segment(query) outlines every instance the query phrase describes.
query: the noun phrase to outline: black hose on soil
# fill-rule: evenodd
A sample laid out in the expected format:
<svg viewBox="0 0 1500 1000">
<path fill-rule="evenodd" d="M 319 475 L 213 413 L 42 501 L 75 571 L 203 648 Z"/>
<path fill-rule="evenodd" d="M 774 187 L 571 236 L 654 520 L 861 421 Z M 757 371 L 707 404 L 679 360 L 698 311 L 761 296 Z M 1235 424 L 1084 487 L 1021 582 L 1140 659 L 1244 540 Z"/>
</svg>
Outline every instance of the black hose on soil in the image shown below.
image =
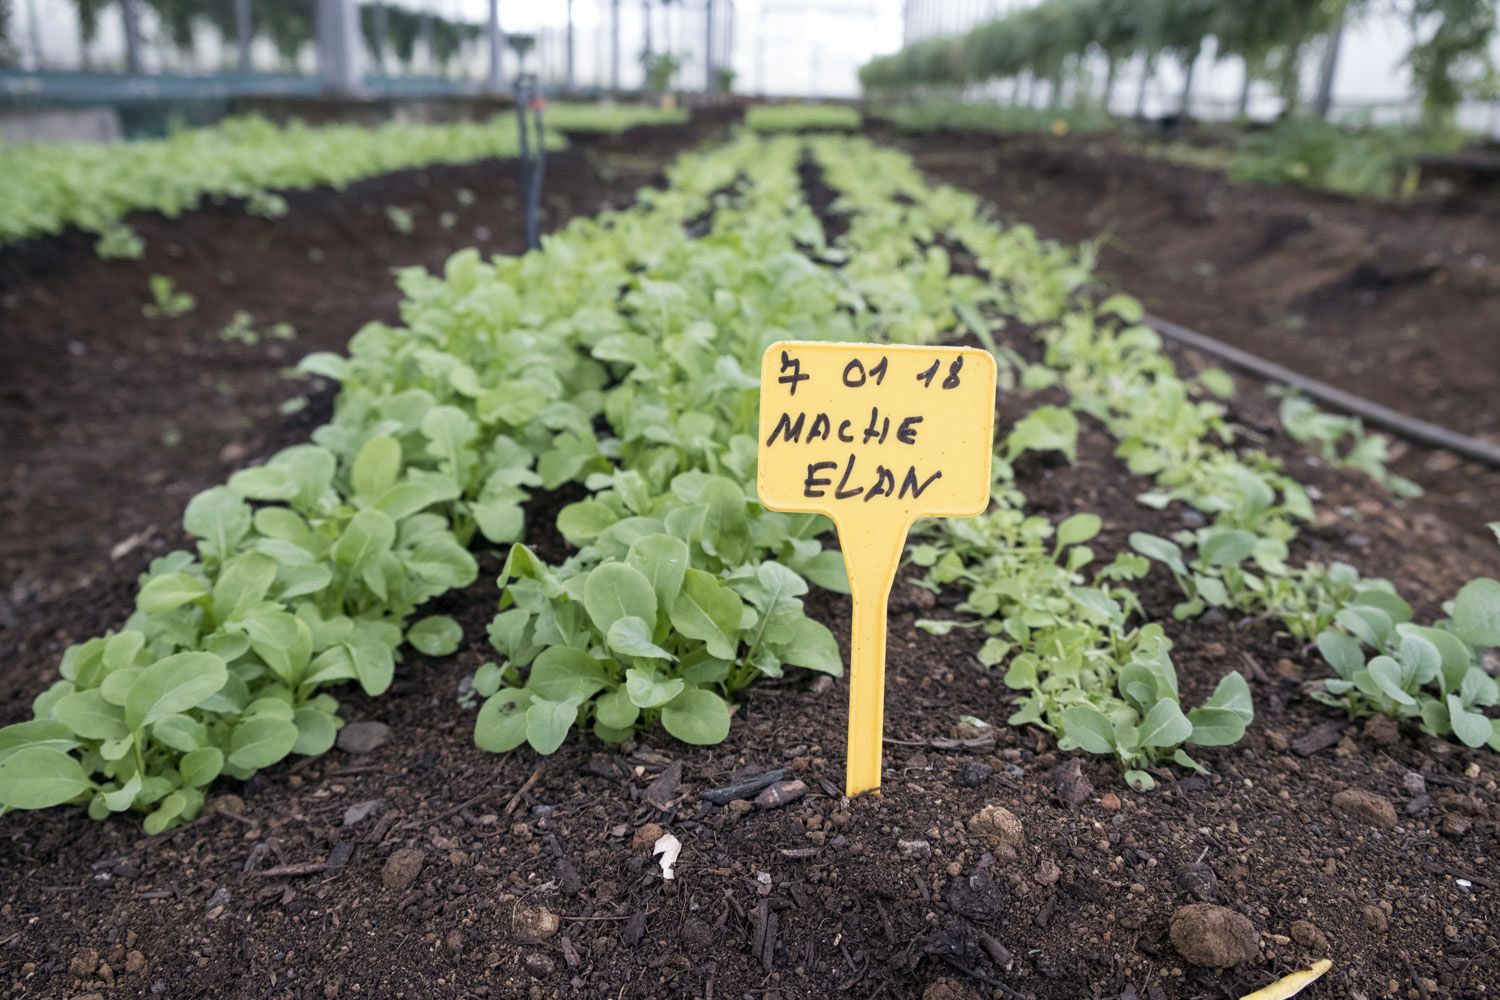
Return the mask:
<svg viewBox="0 0 1500 1000">
<path fill-rule="evenodd" d="M 1500 469 L 1500 446 L 1400 413 L 1385 406 L 1297 372 L 1167 320 L 1148 314 L 1144 321 L 1163 336 L 1272 381 L 1287 384 L 1315 399 L 1408 439 L 1446 450 Z"/>
</svg>

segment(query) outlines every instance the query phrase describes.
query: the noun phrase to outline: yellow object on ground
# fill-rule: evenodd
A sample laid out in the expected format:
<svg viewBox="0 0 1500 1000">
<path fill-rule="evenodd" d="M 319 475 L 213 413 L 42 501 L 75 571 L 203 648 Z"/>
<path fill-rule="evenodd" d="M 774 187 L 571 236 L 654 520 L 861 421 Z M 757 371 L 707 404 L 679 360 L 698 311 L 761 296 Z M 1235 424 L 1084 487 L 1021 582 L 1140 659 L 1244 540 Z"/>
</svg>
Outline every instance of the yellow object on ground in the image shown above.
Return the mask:
<svg viewBox="0 0 1500 1000">
<path fill-rule="evenodd" d="M 973 348 L 788 342 L 775 343 L 763 354 L 760 399 L 758 489 L 761 500 L 770 510 L 827 514 L 837 528 L 853 598 L 846 794 L 853 796 L 880 786 L 887 600 L 911 524 L 920 517 L 967 517 L 983 513 L 990 499 L 997 366 L 991 354 Z"/>
<path fill-rule="evenodd" d="M 1240 1000 L 1288 1000 L 1301 992 L 1328 971 L 1332 965 L 1330 960 L 1322 959 L 1312 965 L 1309 969 L 1295 972 L 1266 987 L 1245 996 Z"/>
</svg>

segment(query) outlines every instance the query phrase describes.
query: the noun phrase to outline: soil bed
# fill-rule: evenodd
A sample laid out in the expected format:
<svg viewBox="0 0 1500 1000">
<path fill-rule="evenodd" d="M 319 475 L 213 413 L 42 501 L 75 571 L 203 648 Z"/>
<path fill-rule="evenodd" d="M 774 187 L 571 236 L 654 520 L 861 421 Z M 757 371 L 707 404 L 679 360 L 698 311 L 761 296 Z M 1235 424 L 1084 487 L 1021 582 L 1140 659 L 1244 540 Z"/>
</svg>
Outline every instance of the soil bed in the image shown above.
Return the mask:
<svg viewBox="0 0 1500 1000">
<path fill-rule="evenodd" d="M 484 754 L 472 744 L 473 711 L 458 704 L 465 681 L 492 653 L 483 635 L 495 607 L 499 553 L 482 553 L 481 584 L 436 603 L 464 625 L 465 646 L 440 661 L 410 653 L 391 692 L 377 701 L 342 691 L 346 719 L 387 724 L 389 738 L 364 754 L 338 750 L 222 786 L 196 823 L 151 839 L 129 820 L 93 824 L 76 808 L 0 818 L 0 981 L 14 996 L 325 997 L 836 997 L 1235 998 L 1331 950 L 1335 970 L 1304 997 L 1491 997 L 1500 929 L 1495 754 L 1345 720 L 1300 694 L 1299 678 L 1319 672 L 1317 656 L 1277 636 L 1271 623 L 1214 617 L 1171 623 L 1172 584 L 1157 573 L 1142 593 L 1149 613 L 1167 623 L 1186 701 L 1197 702 L 1234 668 L 1250 679 L 1258 716 L 1242 744 L 1200 753 L 1212 776 L 1166 772 L 1157 792 L 1131 794 L 1107 762 L 1085 757 L 1075 778 L 1047 735 L 1003 726 L 1010 700 L 999 673 L 978 667 L 971 631 L 929 636 L 914 621 L 952 613 L 903 579 L 892 600 L 883 795 L 841 800 L 845 684 L 801 675 L 755 687 L 723 746 L 693 749 L 656 732 L 616 749 L 574 737 L 554 756 Z M 71 325 L 56 311 L 51 326 L 85 338 L 73 394 L 51 401 L 61 345 L 47 341 L 34 289 L 50 288 L 52 307 L 96 308 L 94 291 L 67 304 L 69 280 L 108 278 L 103 264 L 13 289 L 30 378 L 6 378 L 4 435 L 29 407 L 88 417 L 90 433 L 123 436 L 107 477 L 85 469 L 101 455 L 99 439 L 79 436 L 71 453 L 29 460 L 58 486 L 6 494 L 5 568 L 43 560 L 0 661 L 0 725 L 26 717 L 66 645 L 122 620 L 147 558 L 182 541 L 176 522 L 187 496 L 283 441 L 302 436 L 318 405 L 284 421 L 275 407 L 302 387 L 275 379 L 293 352 L 341 346 L 362 320 L 395 317 L 387 264 L 437 263 L 460 242 L 433 246 L 396 235 L 354 195 L 343 211 L 308 205 L 305 242 L 262 253 L 210 227 L 195 245 L 192 228 L 246 224 L 271 241 L 300 211 L 275 224 L 202 216 L 167 224 L 152 245 L 212 246 L 220 261 L 180 269 L 178 283 L 224 311 L 157 325 L 135 318 L 145 275 L 167 266 L 159 257 L 114 287 L 117 313 Z M 1467 578 L 1500 572 L 1500 560 L 1431 499 L 1397 507 L 1361 474 L 1321 469 L 1292 447 L 1274 446 L 1334 516 L 1303 532 L 1298 556 L 1345 560 L 1392 579 L 1428 615 Z M 1085 420 L 1076 465 L 1027 458 L 1017 472 L 1032 509 L 1057 519 L 1083 509 L 1103 516 L 1100 555 L 1117 550 L 1131 529 L 1165 533 L 1185 523 L 1182 510 L 1148 511 L 1101 428 Z M 1239 910 L 1259 932 L 1257 957 L 1221 973 L 1185 963 L 1167 936 L 1173 912 L 1197 901 Z M 209 332 L 235 304 L 307 327 L 282 358 L 219 343 Z M 701 793 L 773 769 L 806 784 L 807 794 L 778 808 L 715 804 Z M 584 159 L 558 169 L 557 192 L 576 169 L 571 210 L 589 211 L 643 178 L 623 171 L 606 184 Z M 970 831 L 967 820 L 992 803 L 1019 817 L 1026 840 L 1012 856 Z M 1380 827 L 1333 810 L 1333 796 L 1350 787 L 1389 799 L 1398 822 Z M 684 843 L 674 880 L 666 881 L 637 832 L 655 822 Z M 1233 417 L 1274 439 L 1271 400 L 1243 379 Z M 131 434 L 128 415 L 150 404 L 184 425 L 181 445 L 162 449 L 159 425 Z M 351 262 L 339 281 L 300 263 L 309 244 L 341 249 Z M 848 600 L 815 593 L 809 607 L 847 644 Z M 123 359 L 126 374 L 162 387 L 133 408 L 108 379 Z M 539 496 L 528 540 L 550 554 L 563 549 Z M 50 515 L 68 493 L 107 529 Z M 1001 434 L 1038 400 L 1015 395 L 1001 406 Z M 243 273 L 232 296 L 209 295 L 223 266 Z M 26 448 L 63 448 L 38 419 Z M 827 190 L 807 167 L 802 176 L 826 217 Z M 218 402 L 212 381 L 239 379 L 233 404 Z M 151 534 L 111 562 L 109 548 L 148 527 Z M 257 265 L 280 258 L 284 268 L 243 285 Z M 967 714 L 996 724 L 978 732 L 958 723 Z M 72 535 L 71 555 L 47 555 Z"/>
</svg>

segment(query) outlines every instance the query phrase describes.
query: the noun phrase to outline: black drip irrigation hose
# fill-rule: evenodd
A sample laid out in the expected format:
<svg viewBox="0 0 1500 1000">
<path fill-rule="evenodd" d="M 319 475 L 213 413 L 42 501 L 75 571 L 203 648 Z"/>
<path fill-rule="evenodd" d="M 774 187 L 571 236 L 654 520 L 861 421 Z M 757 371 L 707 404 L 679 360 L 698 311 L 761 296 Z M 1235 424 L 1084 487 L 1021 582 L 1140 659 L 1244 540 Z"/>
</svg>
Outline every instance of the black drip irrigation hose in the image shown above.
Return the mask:
<svg viewBox="0 0 1500 1000">
<path fill-rule="evenodd" d="M 1446 450 L 1500 469 L 1500 446 L 1402 413 L 1319 380 L 1309 377 L 1170 321 L 1148 314 L 1144 321 L 1159 334 L 1274 382 L 1290 385 L 1308 396 L 1410 440 Z"/>
</svg>

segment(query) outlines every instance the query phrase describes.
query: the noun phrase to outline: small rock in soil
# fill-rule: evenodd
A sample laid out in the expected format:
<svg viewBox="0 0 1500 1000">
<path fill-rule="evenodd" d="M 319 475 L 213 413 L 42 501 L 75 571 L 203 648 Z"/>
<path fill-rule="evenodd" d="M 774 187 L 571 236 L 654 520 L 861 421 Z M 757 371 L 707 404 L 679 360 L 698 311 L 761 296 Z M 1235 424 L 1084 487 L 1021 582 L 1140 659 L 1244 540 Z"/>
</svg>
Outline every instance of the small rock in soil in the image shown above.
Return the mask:
<svg viewBox="0 0 1500 1000">
<path fill-rule="evenodd" d="M 1327 720 L 1296 739 L 1292 743 L 1292 749 L 1300 756 L 1307 757 L 1338 744 L 1343 737 L 1343 724 Z"/>
<path fill-rule="evenodd" d="M 347 724 L 339 733 L 337 740 L 338 748 L 348 753 L 363 754 L 375 750 L 387 741 L 390 731 L 386 724 L 374 721 L 363 721 Z"/>
<path fill-rule="evenodd" d="M 1055 769 L 1052 776 L 1055 797 L 1062 804 L 1069 807 L 1077 807 L 1093 796 L 1093 786 L 1081 772 L 1081 761 L 1077 758 L 1072 758 Z"/>
<path fill-rule="evenodd" d="M 757 796 L 756 803 L 761 809 L 771 809 L 780 807 L 796 801 L 806 795 L 808 787 L 801 779 L 776 783 L 768 787 Z"/>
<path fill-rule="evenodd" d="M 146 960 L 142 952 L 133 950 L 127 953 L 125 962 L 124 971 L 128 974 L 137 974 L 145 970 L 147 966 Z"/>
<path fill-rule="evenodd" d="M 1207 863 L 1198 862 L 1185 867 L 1179 872 L 1178 883 L 1181 888 L 1196 897 L 1199 901 L 1208 902 L 1217 895 L 1217 875 Z"/>
<path fill-rule="evenodd" d="M 1225 907 L 1207 903 L 1194 903 L 1179 908 L 1171 919 L 1170 939 L 1177 952 L 1189 963 L 1212 968 L 1228 968 L 1255 958 L 1258 953 L 1258 938 L 1254 927 L 1246 917 Z"/>
<path fill-rule="evenodd" d="M 379 800 L 366 800 L 349 807 L 345 812 L 343 819 L 343 826 L 349 827 L 357 824 L 369 816 L 380 805 Z"/>
<path fill-rule="evenodd" d="M 1061 871 L 1058 865 L 1049 859 L 1043 859 L 1033 879 L 1040 885 L 1047 886 L 1055 884 L 1061 876 Z"/>
<path fill-rule="evenodd" d="M 970 833 L 989 844 L 1013 855 L 1025 841 L 1024 828 L 1019 818 L 1006 808 L 993 805 L 987 805 L 968 820 L 967 827 Z"/>
<path fill-rule="evenodd" d="M 1456 838 L 1461 837 L 1472 828 L 1472 820 L 1465 816 L 1454 814 L 1449 814 L 1444 818 L 1441 829 L 1443 834 Z"/>
<path fill-rule="evenodd" d="M 921 995 L 921 1000 L 979 1000 L 980 994 L 966 982 L 949 978 L 940 978 L 928 985 Z"/>
<path fill-rule="evenodd" d="M 931 857 L 932 853 L 931 844 L 926 840 L 916 839 L 914 840 L 898 840 L 898 847 L 904 856 L 925 860 Z"/>
<path fill-rule="evenodd" d="M 536 943 L 540 943 L 554 936 L 560 928 L 560 918 L 546 907 L 521 905 L 517 908 L 512 919 L 512 930 L 520 940 Z"/>
<path fill-rule="evenodd" d="M 1326 954 L 1328 950 L 1328 942 L 1323 932 L 1311 922 L 1306 920 L 1300 920 L 1292 923 L 1290 930 L 1291 937 L 1300 945 L 1320 955 Z"/>
<path fill-rule="evenodd" d="M 1400 732 L 1396 720 L 1387 715 L 1375 715 L 1367 720 L 1363 728 L 1363 734 L 1366 738 L 1375 743 L 1388 746 L 1397 744 L 1400 740 Z"/>
<path fill-rule="evenodd" d="M 1426 790 L 1426 783 L 1424 778 L 1421 774 L 1411 771 L 1407 771 L 1402 778 L 1403 786 L 1409 795 L 1416 796 L 1425 794 Z"/>
<path fill-rule="evenodd" d="M 1396 825 L 1397 815 L 1393 804 L 1385 797 L 1365 789 L 1347 788 L 1336 793 L 1332 798 L 1332 804 L 1335 811 L 1352 820 L 1370 825 L 1382 829 L 1391 829 Z"/>
<path fill-rule="evenodd" d="M 548 955 L 538 952 L 529 952 L 523 959 L 523 963 L 529 973 L 537 979 L 546 979 L 552 975 L 556 967 L 555 961 Z"/>
<path fill-rule="evenodd" d="M 403 848 L 394 852 L 388 859 L 384 867 L 382 877 L 387 888 L 394 890 L 401 890 L 406 888 L 414 881 L 421 870 L 424 862 L 424 853 L 418 848 Z"/>
<path fill-rule="evenodd" d="M 1388 928 L 1389 923 L 1386 913 L 1381 907 L 1374 905 L 1365 905 L 1362 910 L 1363 921 L 1367 929 L 1376 934 L 1385 934 Z"/>
<path fill-rule="evenodd" d="M 86 948 L 77 952 L 69 962 L 69 971 L 72 975 L 82 977 L 92 975 L 99 966 L 100 960 L 97 950 L 91 948 Z"/>
<path fill-rule="evenodd" d="M 631 840 L 631 847 L 635 850 L 650 849 L 665 832 L 663 827 L 656 823 L 646 823 L 637 829 Z"/>
<path fill-rule="evenodd" d="M 955 783 L 961 787 L 977 787 L 985 783 L 993 774 L 993 768 L 987 764 L 975 761 L 967 763 L 960 767 L 955 775 Z"/>
</svg>

